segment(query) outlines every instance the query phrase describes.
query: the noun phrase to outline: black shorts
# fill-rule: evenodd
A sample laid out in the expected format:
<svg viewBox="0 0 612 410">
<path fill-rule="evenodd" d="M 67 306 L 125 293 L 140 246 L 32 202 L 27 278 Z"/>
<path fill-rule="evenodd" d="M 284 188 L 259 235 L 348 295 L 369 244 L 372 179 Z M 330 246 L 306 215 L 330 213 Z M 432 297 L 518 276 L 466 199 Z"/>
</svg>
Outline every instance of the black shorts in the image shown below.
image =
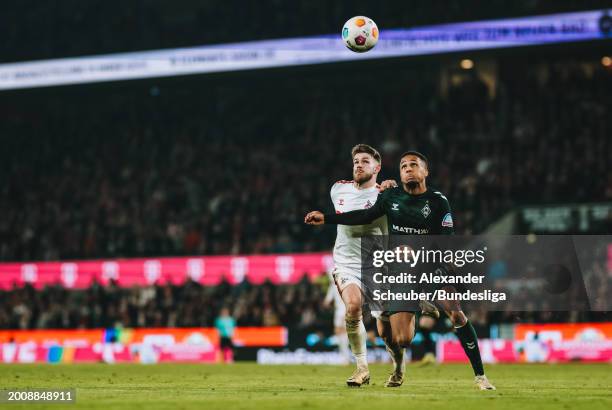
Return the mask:
<svg viewBox="0 0 612 410">
<path fill-rule="evenodd" d="M 227 337 L 221 337 L 220 340 L 220 347 L 223 348 L 233 348 L 233 343 L 231 338 Z"/>
</svg>

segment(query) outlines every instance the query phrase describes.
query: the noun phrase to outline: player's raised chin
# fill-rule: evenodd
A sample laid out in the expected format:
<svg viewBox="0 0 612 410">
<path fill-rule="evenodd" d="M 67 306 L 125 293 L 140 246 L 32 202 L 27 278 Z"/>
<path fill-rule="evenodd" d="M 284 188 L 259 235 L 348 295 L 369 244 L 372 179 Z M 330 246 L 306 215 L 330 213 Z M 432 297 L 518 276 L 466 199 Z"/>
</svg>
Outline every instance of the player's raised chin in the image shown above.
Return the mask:
<svg viewBox="0 0 612 410">
<path fill-rule="evenodd" d="M 428 175 L 428 171 L 426 163 L 422 159 L 415 155 L 405 155 L 400 162 L 400 168 L 401 182 L 406 185 L 418 185 L 422 184 Z"/>
</svg>

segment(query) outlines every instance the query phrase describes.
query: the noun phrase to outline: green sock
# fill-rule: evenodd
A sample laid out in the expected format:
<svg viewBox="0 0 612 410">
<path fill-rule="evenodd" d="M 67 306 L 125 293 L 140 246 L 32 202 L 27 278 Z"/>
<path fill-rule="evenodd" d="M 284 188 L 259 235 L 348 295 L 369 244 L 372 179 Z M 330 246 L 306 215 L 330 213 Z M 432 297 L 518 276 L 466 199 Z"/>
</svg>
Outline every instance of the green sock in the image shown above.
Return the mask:
<svg viewBox="0 0 612 410">
<path fill-rule="evenodd" d="M 476 332 L 469 320 L 465 325 L 456 329 L 457 335 L 460 341 L 464 351 L 468 357 L 472 367 L 476 376 L 484 375 L 484 371 L 481 357 L 478 344 Z"/>
</svg>

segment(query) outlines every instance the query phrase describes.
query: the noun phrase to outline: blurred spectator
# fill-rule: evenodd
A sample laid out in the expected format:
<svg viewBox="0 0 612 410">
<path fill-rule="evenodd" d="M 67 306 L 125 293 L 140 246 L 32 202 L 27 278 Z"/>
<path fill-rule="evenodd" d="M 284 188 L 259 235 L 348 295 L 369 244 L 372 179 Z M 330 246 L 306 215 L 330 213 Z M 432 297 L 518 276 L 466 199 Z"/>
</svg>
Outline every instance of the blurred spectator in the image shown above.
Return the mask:
<svg viewBox="0 0 612 410">
<path fill-rule="evenodd" d="M 233 340 L 236 323 L 229 310 L 227 307 L 223 307 L 220 311 L 219 315 L 215 320 L 214 325 L 218 332 L 220 339 L 218 355 L 218 362 L 233 363 Z"/>
</svg>

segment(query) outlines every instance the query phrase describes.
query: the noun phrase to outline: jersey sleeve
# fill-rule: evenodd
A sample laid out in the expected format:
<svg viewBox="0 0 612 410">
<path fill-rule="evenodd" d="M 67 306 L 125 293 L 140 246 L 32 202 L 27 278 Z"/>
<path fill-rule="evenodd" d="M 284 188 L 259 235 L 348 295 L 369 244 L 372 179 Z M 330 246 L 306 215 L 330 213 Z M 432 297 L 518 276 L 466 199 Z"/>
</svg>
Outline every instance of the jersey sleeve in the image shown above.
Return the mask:
<svg viewBox="0 0 612 410">
<path fill-rule="evenodd" d="M 339 183 L 337 182 L 333 184 L 330 189 L 330 198 L 333 203 L 334 203 L 337 192 Z"/>
<path fill-rule="evenodd" d="M 433 226 L 431 227 L 430 232 L 434 234 L 445 235 L 454 235 L 454 223 L 451 209 L 447 198 L 442 194 L 436 191 L 435 195 L 438 196 L 438 210 L 436 214 L 435 218 L 432 218 L 432 222 Z"/>
<path fill-rule="evenodd" d="M 337 193 L 337 189 L 338 183 L 336 183 L 331 187 L 330 192 L 330 198 L 332 206 L 332 208 L 325 208 L 331 210 L 335 210 L 335 204 Z"/>
<path fill-rule="evenodd" d="M 325 214 L 324 216 L 326 224 L 355 225 L 364 225 L 372 222 L 385 214 L 385 208 L 384 204 L 387 195 L 383 191 L 378 197 L 374 205 L 368 209 L 357 210 L 339 214 L 333 213 Z"/>
<path fill-rule="evenodd" d="M 336 211 L 336 208 L 337 200 L 339 196 L 339 192 L 341 191 L 344 181 L 338 181 L 331 186 L 330 190 L 330 194 L 331 206 L 327 206 L 324 208 L 324 212 L 330 212 L 332 213 Z"/>
</svg>

